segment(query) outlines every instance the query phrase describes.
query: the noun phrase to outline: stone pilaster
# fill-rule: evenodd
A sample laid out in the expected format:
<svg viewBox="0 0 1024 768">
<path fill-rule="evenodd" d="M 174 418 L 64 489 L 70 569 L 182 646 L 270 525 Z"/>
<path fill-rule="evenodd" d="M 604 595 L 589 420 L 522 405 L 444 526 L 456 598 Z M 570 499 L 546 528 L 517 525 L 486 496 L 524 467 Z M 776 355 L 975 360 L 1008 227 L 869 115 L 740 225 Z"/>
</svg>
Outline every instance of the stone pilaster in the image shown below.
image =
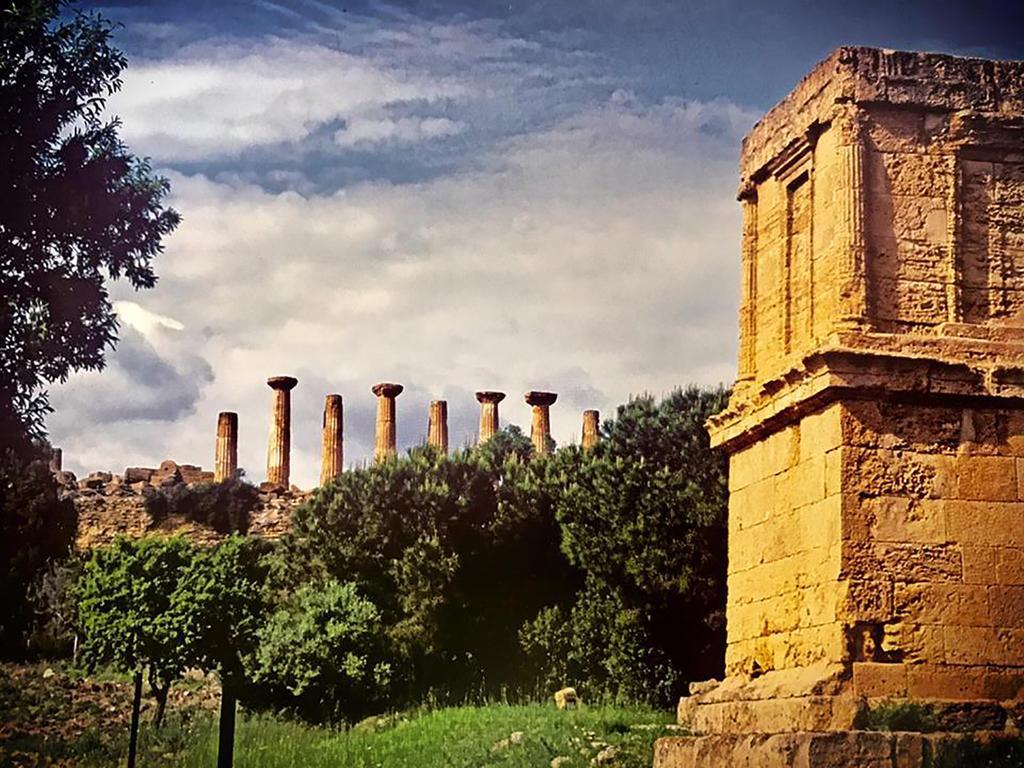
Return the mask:
<svg viewBox="0 0 1024 768">
<path fill-rule="evenodd" d="M 868 329 L 870 325 L 868 310 L 868 288 L 865 222 L 864 153 L 862 130 L 856 108 L 844 107 L 836 121 L 836 127 L 840 131 L 839 186 L 840 204 L 838 230 L 843 238 L 839 263 L 839 313 L 837 319 L 838 327 L 845 329 Z"/>
<path fill-rule="evenodd" d="M 378 401 L 374 458 L 376 462 L 382 462 L 397 455 L 396 431 L 396 408 L 395 399 L 405 389 L 402 385 L 393 383 L 383 382 L 372 387 L 373 393 L 378 397 Z"/>
<path fill-rule="evenodd" d="M 342 473 L 343 467 L 343 402 L 341 394 L 328 394 L 325 399 L 322 434 L 322 465 L 320 479 L 320 486 L 326 485 Z"/>
<path fill-rule="evenodd" d="M 233 412 L 221 412 L 218 417 L 215 453 L 214 482 L 218 482 L 236 478 L 237 468 L 238 414 Z"/>
<path fill-rule="evenodd" d="M 752 383 L 755 377 L 756 359 L 756 327 L 757 295 L 756 262 L 758 242 L 757 192 L 755 184 L 747 184 L 740 191 L 739 198 L 742 204 L 743 221 L 742 237 L 741 294 L 739 352 L 737 386 L 743 388 Z"/>
<path fill-rule="evenodd" d="M 584 451 L 590 450 L 598 443 L 600 438 L 599 431 L 599 411 L 590 409 L 583 412 L 582 440 L 581 445 Z"/>
<path fill-rule="evenodd" d="M 495 435 L 500 430 L 498 405 L 505 397 L 505 393 L 496 391 L 479 391 L 474 394 L 481 405 L 478 442 L 482 444 Z"/>
<path fill-rule="evenodd" d="M 557 399 L 557 393 L 537 391 L 530 391 L 524 394 L 525 401 L 532 407 L 531 439 L 535 455 L 546 455 L 550 453 L 550 423 L 549 408 Z"/>
<path fill-rule="evenodd" d="M 444 455 L 448 455 L 448 419 L 447 402 L 443 400 L 436 400 L 430 402 L 429 411 L 428 434 L 427 438 L 428 444 L 436 448 Z"/>
<path fill-rule="evenodd" d="M 267 382 L 274 392 L 273 408 L 267 456 L 267 482 L 276 485 L 288 488 L 290 484 L 290 392 L 297 384 L 297 379 L 287 376 L 270 377 Z"/>
</svg>

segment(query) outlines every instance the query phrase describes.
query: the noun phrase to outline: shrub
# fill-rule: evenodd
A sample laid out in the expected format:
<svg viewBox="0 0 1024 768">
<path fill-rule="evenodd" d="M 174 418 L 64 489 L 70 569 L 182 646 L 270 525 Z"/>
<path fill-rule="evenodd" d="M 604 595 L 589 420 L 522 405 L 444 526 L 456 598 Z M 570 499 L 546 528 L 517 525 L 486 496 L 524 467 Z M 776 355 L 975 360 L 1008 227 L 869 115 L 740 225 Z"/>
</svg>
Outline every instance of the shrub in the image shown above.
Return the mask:
<svg viewBox="0 0 1024 768">
<path fill-rule="evenodd" d="M 270 618 L 260 632 L 260 643 L 257 653 L 255 677 L 257 681 L 285 690 L 294 697 L 294 709 L 308 719 L 329 721 L 346 719 L 350 722 L 385 705 L 389 693 L 391 666 L 386 660 L 379 611 L 370 601 L 362 597 L 353 583 L 331 581 L 301 586 Z"/>
<path fill-rule="evenodd" d="M 529 442 L 516 430 L 509 430 L 481 447 L 442 457 L 427 447 L 413 450 L 408 457 L 345 473 L 319 492 L 294 515 L 292 535 L 285 541 L 282 562 L 289 582 L 296 586 L 312 578 L 351 581 L 378 609 L 395 668 L 396 702 L 419 699 L 429 691 L 436 697 L 462 699 L 471 694 L 498 693 L 505 687 L 521 688 L 531 684 L 517 640 L 517 629 L 547 603 L 569 602 L 579 580 L 559 552 L 560 534 L 545 488 L 531 484 L 534 475 L 522 458 L 529 455 Z"/>
<path fill-rule="evenodd" d="M 171 516 L 181 516 L 187 519 L 207 526 L 222 534 L 247 533 L 250 516 L 259 504 L 259 492 L 256 487 L 239 479 L 228 479 L 217 483 L 202 483 L 194 485 L 178 484 L 163 488 L 146 488 L 145 502 L 147 511 L 157 523 Z"/>
</svg>

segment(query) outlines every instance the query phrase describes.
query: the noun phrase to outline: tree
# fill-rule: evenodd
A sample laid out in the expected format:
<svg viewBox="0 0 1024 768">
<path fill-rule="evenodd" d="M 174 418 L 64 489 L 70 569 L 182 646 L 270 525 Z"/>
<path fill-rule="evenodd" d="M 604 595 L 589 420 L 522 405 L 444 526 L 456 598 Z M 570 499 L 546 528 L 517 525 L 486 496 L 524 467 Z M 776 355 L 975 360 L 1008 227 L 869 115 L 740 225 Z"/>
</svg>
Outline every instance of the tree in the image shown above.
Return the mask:
<svg viewBox="0 0 1024 768">
<path fill-rule="evenodd" d="M 386 705 L 391 672 L 380 626 L 380 612 L 370 601 L 361 596 L 354 584 L 330 580 L 302 585 L 272 616 L 261 630 L 255 678 L 259 682 L 283 689 L 293 697 L 295 709 L 307 718 L 318 721 L 353 720 Z"/>
<path fill-rule="evenodd" d="M 94 550 L 83 569 L 78 588 L 78 613 L 84 637 L 82 659 L 91 668 L 108 663 L 134 675 L 134 690 L 128 764 L 134 767 L 143 677 L 146 672 L 158 703 L 156 722 L 161 723 L 170 686 L 195 659 L 197 651 L 190 634 L 181 594 L 182 581 L 197 559 L 196 550 L 182 538 L 148 538 L 135 540 L 119 537 L 110 546 Z"/>
<path fill-rule="evenodd" d="M 32 617 L 28 596 L 29 588 L 43 573 L 47 567 L 70 555 L 77 525 L 77 513 L 71 499 L 61 498 L 46 461 L 27 451 L 23 454 L 12 448 L 0 451 L 0 588 L 5 596 L 5 609 L 0 615 L 0 649 L 7 653 L 20 650 Z"/>
<path fill-rule="evenodd" d="M 510 430 L 475 448 L 445 457 L 428 447 L 414 449 L 408 457 L 346 473 L 319 491 L 293 517 L 293 533 L 286 539 L 283 560 L 293 586 L 311 578 L 350 581 L 380 610 L 382 626 L 394 664 L 393 706 L 429 694 L 463 701 L 467 695 L 529 686 L 531 676 L 523 663 L 517 639 L 517 628 L 545 605 L 573 594 L 580 581 L 558 549 L 561 537 L 550 500 L 529 483 L 530 444 L 518 430 Z"/>
<path fill-rule="evenodd" d="M 117 323 L 104 281 L 124 278 L 134 289 L 151 288 L 156 282 L 151 260 L 162 250 L 162 239 L 180 223 L 178 213 L 162 204 L 169 189 L 167 180 L 153 174 L 148 161 L 133 156 L 118 136 L 119 122 L 102 118 L 106 98 L 119 89 L 126 58 L 111 45 L 111 24 L 98 16 L 69 10 L 66 0 L 29 0 L 5 5 L 0 12 L 0 349 L 0 449 L 26 432 L 41 437 L 48 404 L 45 383 L 65 380 L 71 371 L 102 368 L 105 348 L 115 344 Z"/>
<path fill-rule="evenodd" d="M 185 616 L 186 635 L 195 651 L 194 660 L 199 667 L 218 674 L 222 687 L 219 729 L 218 768 L 228 768 L 232 765 L 237 701 L 254 667 L 260 631 L 271 608 L 269 570 L 266 556 L 269 546 L 260 540 L 232 536 L 211 549 L 199 553 L 182 576 L 174 597 L 175 613 Z"/>
<path fill-rule="evenodd" d="M 644 684 L 611 675 L 611 688 L 656 691 L 658 699 L 669 700 L 686 680 L 706 678 L 718 672 L 724 642 L 727 482 L 726 458 L 711 450 L 704 422 L 727 404 L 728 392 L 723 388 L 707 390 L 691 387 L 675 391 L 659 403 L 645 395 L 619 407 L 616 420 L 604 424 L 604 439 L 589 454 L 565 449 L 546 466 L 563 534 L 563 552 L 587 574 L 588 582 L 622 603 L 616 614 L 632 611 L 634 627 L 627 632 L 620 621 L 617 625 L 621 637 L 633 638 L 638 630 L 646 634 L 645 644 L 658 653 L 632 668 L 636 674 L 657 669 L 657 675 Z M 614 637 L 596 638 L 593 652 L 615 654 Z M 666 673 L 674 679 L 671 694 L 662 684 Z M 608 655 L 606 665 L 616 666 Z M 613 628 L 606 620 L 597 624 Z M 617 667 L 628 672 L 629 664 Z"/>
</svg>

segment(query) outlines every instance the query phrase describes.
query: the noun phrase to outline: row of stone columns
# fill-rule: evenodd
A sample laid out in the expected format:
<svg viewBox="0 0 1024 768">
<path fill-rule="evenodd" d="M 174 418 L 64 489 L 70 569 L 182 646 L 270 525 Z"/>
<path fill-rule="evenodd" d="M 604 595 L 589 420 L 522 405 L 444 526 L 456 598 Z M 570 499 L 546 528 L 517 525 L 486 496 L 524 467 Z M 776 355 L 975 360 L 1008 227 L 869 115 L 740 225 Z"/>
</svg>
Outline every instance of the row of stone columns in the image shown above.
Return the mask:
<svg viewBox="0 0 1024 768">
<path fill-rule="evenodd" d="M 267 454 L 267 483 L 287 488 L 290 482 L 290 456 L 291 390 L 298 384 L 297 379 L 287 376 L 270 377 L 267 382 L 273 391 L 273 407 Z M 327 484 L 343 471 L 343 402 L 340 394 L 328 394 L 325 400 L 322 433 L 322 463 L 320 477 L 321 485 Z M 399 384 L 384 382 L 371 387 L 378 399 L 374 455 L 375 461 L 382 462 L 397 455 L 396 424 L 396 398 L 405 388 Z M 221 412 L 218 418 L 215 460 L 215 480 L 220 481 L 234 477 L 237 471 L 238 415 L 232 412 Z M 551 440 L 549 407 L 557 401 L 557 393 L 530 391 L 523 397 L 532 409 L 531 440 L 536 454 L 543 455 L 550 453 Z M 474 393 L 481 406 L 478 441 L 483 444 L 499 432 L 498 404 L 505 398 L 505 392 L 482 391 Z M 430 402 L 427 442 L 446 455 L 448 450 L 447 402 L 442 399 Z M 587 409 L 583 414 L 582 447 L 587 451 L 599 441 L 599 412 Z"/>
</svg>

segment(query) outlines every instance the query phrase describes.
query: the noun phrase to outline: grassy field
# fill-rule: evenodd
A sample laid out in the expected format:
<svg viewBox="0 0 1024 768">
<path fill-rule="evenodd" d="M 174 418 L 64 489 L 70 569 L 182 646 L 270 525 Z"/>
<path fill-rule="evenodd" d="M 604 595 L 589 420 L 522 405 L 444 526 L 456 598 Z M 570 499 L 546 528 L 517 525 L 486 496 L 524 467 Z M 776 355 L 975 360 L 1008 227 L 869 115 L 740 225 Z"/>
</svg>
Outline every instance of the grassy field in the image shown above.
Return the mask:
<svg viewBox="0 0 1024 768">
<path fill-rule="evenodd" d="M 650 768 L 653 740 L 671 732 L 672 715 L 637 707 L 591 706 L 572 711 L 558 711 L 551 702 L 521 705 L 495 703 L 484 706 L 451 707 L 369 719 L 348 731 L 319 728 L 265 715 L 240 717 L 236 737 L 236 768 L 482 768 L 489 766 L 528 768 L 570 768 L 597 765 L 613 768 Z M 124 764 L 131 688 L 124 676 L 86 676 L 71 669 L 10 665 L 0 668 L 0 765 L 17 767 L 104 768 Z M 151 728 L 152 702 L 147 696 L 141 733 L 139 766 L 167 766 L 171 768 L 208 768 L 215 764 L 217 689 L 208 681 L 184 681 L 173 687 L 166 726 L 158 732 Z"/>
<path fill-rule="evenodd" d="M 236 763 L 237 767 L 282 768 L 293 766 L 344 768 L 375 768 L 379 766 L 419 768 L 482 768 L 489 765 L 510 768 L 548 768 L 553 762 L 561 768 L 598 764 L 622 768 L 650 768 L 653 740 L 669 732 L 670 715 L 649 710 L 601 706 L 566 712 L 557 711 L 552 704 L 513 705 L 493 704 L 487 706 L 450 708 L 424 713 L 409 719 L 399 718 L 373 728 L 362 727 L 346 732 L 334 732 L 263 717 L 242 719 L 236 741 Z M 213 765 L 216 752 L 215 733 L 209 726 L 205 733 L 197 732 L 183 753 L 178 754 L 170 764 L 187 768 Z"/>
</svg>

